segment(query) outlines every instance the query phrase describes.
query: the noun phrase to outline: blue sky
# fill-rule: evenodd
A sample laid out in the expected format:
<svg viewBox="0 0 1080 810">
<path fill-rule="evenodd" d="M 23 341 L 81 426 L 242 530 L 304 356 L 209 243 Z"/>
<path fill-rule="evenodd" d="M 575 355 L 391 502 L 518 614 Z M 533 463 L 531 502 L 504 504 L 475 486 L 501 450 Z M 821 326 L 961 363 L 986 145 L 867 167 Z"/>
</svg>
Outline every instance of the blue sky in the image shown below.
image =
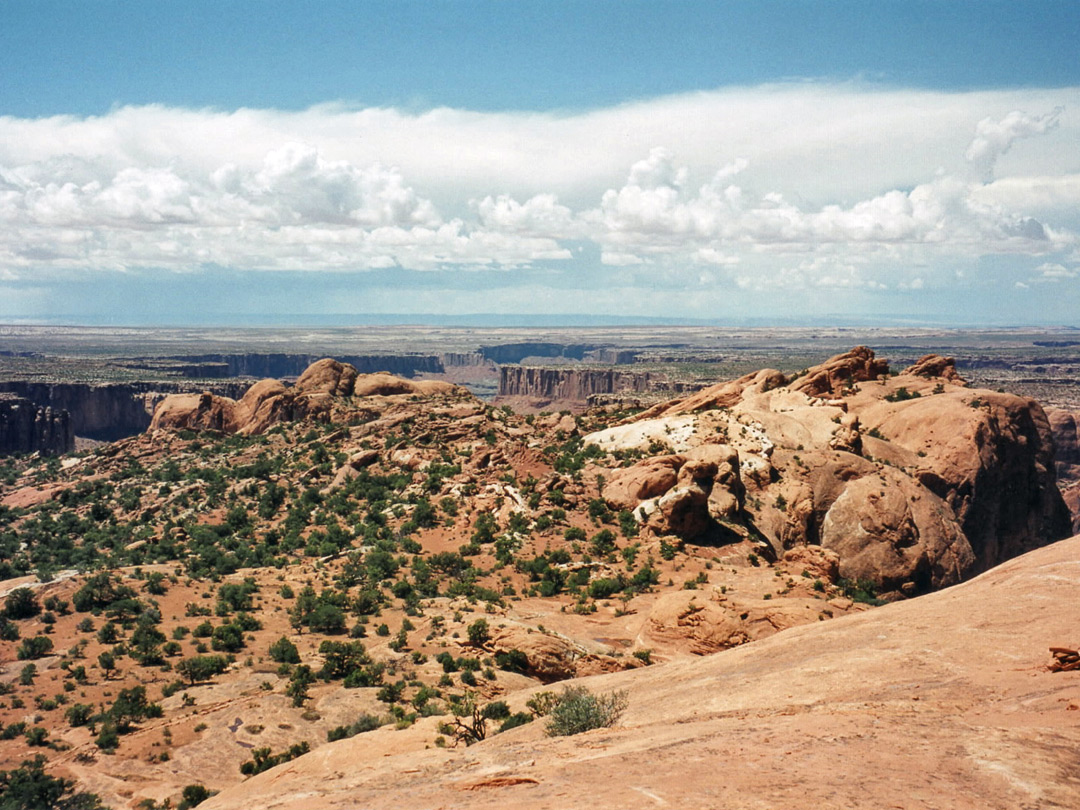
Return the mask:
<svg viewBox="0 0 1080 810">
<path fill-rule="evenodd" d="M 0 11 L 0 320 L 170 324 L 396 313 L 455 315 L 478 312 L 791 321 L 850 317 L 972 323 L 1077 323 L 1080 306 L 1080 3 L 964 2 L 381 2 L 62 2 L 6 0 Z"/>
</svg>

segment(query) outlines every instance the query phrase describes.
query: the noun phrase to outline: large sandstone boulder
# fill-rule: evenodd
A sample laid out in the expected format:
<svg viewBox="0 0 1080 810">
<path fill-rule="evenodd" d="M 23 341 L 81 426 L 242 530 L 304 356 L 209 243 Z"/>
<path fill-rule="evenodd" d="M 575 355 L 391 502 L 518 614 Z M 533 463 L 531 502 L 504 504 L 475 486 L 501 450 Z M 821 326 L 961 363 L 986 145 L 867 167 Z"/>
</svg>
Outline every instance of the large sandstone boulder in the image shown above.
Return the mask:
<svg viewBox="0 0 1080 810">
<path fill-rule="evenodd" d="M 205 392 L 200 394 L 174 394 L 167 397 L 156 407 L 149 430 L 165 429 L 170 430 L 211 430 L 229 433 L 235 432 L 243 422 L 238 418 L 236 402 L 232 399 Z"/>
<path fill-rule="evenodd" d="M 525 655 L 527 662 L 526 674 L 546 683 L 567 679 L 575 676 L 576 662 L 584 653 L 568 640 L 560 636 L 541 632 L 515 624 L 508 625 L 494 629 L 486 646 L 493 652 L 509 652 L 516 649 Z"/>
<path fill-rule="evenodd" d="M 974 570 L 984 570 L 1041 545 L 1069 536 L 1070 518 L 1056 485 L 1053 460 L 1054 446 L 1050 425 L 1042 408 L 1033 399 L 989 391 L 957 388 L 900 402 L 879 401 L 866 404 L 859 413 L 864 424 L 873 425 L 889 441 L 917 455 L 920 462 L 914 476 L 950 507 L 969 541 L 976 558 Z"/>
<path fill-rule="evenodd" d="M 742 508 L 745 490 L 741 480 L 738 452 L 726 445 L 701 444 L 682 453 L 655 457 L 620 471 L 604 487 L 602 495 L 612 509 L 631 510 L 656 535 L 672 535 L 692 539 L 707 534 L 717 521 L 735 518 Z"/>
<path fill-rule="evenodd" d="M 678 455 L 668 455 L 655 457 L 621 470 L 606 483 L 603 489 L 603 497 L 611 508 L 618 510 L 633 510 L 643 501 L 664 494 L 675 485 L 678 479 L 678 471 L 685 459 Z"/>
<path fill-rule="evenodd" d="M 354 367 L 340 362 L 331 358 L 324 358 L 310 365 L 297 380 L 295 387 L 297 392 L 310 395 L 321 394 L 338 397 L 352 396 L 357 378 L 359 374 Z"/>
<path fill-rule="evenodd" d="M 853 580 L 870 580 L 885 592 L 895 591 L 910 595 L 955 584 L 972 571 L 975 561 L 974 554 L 952 511 L 938 498 L 908 476 L 887 467 L 882 470 L 849 483 L 825 515 L 821 530 L 821 545 L 839 555 L 839 576 Z"/>
</svg>

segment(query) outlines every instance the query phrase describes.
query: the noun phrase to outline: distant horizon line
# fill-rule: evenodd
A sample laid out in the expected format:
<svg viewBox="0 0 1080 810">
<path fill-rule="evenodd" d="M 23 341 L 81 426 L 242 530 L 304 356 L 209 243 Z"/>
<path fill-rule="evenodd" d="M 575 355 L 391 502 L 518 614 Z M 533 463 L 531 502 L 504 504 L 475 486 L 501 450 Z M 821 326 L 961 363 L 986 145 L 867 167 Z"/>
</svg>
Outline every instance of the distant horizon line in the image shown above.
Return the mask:
<svg viewBox="0 0 1080 810">
<path fill-rule="evenodd" d="M 920 328 L 974 330 L 1003 330 L 1031 328 L 1070 331 L 1080 328 L 1071 324 L 1044 322 L 957 322 L 921 315 L 868 316 L 830 315 L 809 318 L 779 317 L 705 318 L 629 315 L 529 314 L 468 313 L 464 314 L 396 313 L 328 313 L 323 315 L 300 314 L 231 315 L 228 319 L 195 319 L 160 321 L 139 320 L 121 321 L 110 317 L 62 316 L 43 318 L 0 319 L 0 327 L 103 328 L 127 329 L 254 328 L 341 328 L 371 326 L 411 326 L 493 328 L 597 328 L 612 326 L 750 328 Z"/>
</svg>

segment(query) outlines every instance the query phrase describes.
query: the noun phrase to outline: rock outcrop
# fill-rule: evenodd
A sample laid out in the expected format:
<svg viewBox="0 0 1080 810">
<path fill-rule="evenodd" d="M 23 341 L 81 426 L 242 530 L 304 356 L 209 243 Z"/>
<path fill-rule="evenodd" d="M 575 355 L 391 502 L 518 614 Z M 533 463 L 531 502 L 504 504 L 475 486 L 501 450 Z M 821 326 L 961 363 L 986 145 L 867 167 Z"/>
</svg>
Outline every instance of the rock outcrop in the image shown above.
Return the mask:
<svg viewBox="0 0 1080 810">
<path fill-rule="evenodd" d="M 943 379 L 957 385 L 965 385 L 966 381 L 956 371 L 954 358 L 931 354 L 922 357 L 913 365 L 901 372 L 901 376 L 914 376 Z"/>
<path fill-rule="evenodd" d="M 1056 486 L 1050 421 L 1034 399 L 966 388 L 949 359 L 928 355 L 902 374 L 889 378 L 887 364 L 866 347 L 857 347 L 787 381 L 779 372 L 764 370 L 652 408 L 616 427 L 588 435 L 585 440 L 609 451 L 665 447 L 670 453 L 645 460 L 612 477 L 603 493 L 613 508 L 633 508 L 647 529 L 688 539 L 703 538 L 720 518 L 711 493 L 729 492 L 722 520 L 742 538 L 760 531 L 777 554 L 806 543 L 820 544 L 839 553 L 841 577 L 868 581 L 893 598 L 946 586 L 1070 533 L 1068 512 Z M 684 483 L 680 460 L 720 441 L 733 449 L 745 497 L 711 483 L 707 475 Z"/>
<path fill-rule="evenodd" d="M 27 399 L 8 394 L 0 394 L 0 455 L 19 453 L 23 454 L 37 452 L 48 455 L 61 454 L 74 450 L 74 434 L 69 414 L 65 411 L 39 406 Z"/>
<path fill-rule="evenodd" d="M 149 429 L 207 429 L 247 435 L 261 434 L 277 423 L 302 419 L 330 421 L 339 407 L 346 409 L 349 403 L 372 397 L 459 395 L 464 393 L 463 389 L 448 383 L 424 380 L 407 380 L 384 373 L 361 375 L 350 365 L 326 357 L 310 365 L 300 376 L 294 386 L 288 387 L 278 380 L 263 380 L 251 386 L 239 401 L 207 393 L 168 396 L 157 408 Z"/>
<path fill-rule="evenodd" d="M 726 445 L 702 444 L 682 454 L 654 457 L 621 471 L 605 484 L 603 496 L 610 507 L 617 510 L 631 510 L 657 535 L 673 534 L 686 538 L 696 538 L 706 534 L 719 522 L 736 517 L 742 508 L 745 491 L 740 478 L 740 466 L 738 452 Z"/>
<path fill-rule="evenodd" d="M 874 380 L 888 373 L 888 362 L 875 358 L 875 353 L 867 346 L 857 346 L 850 351 L 832 358 L 824 363 L 807 370 L 805 374 L 798 377 L 790 383 L 791 390 L 802 392 L 810 396 L 836 396 L 858 383 Z"/>
</svg>

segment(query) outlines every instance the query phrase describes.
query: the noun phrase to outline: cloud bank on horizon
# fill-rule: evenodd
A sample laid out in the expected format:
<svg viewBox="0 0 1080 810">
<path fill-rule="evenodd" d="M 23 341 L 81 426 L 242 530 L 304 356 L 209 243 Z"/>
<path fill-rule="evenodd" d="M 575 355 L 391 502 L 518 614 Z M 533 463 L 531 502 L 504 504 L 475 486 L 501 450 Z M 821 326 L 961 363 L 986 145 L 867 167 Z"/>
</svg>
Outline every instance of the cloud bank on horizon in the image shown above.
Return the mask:
<svg viewBox="0 0 1080 810">
<path fill-rule="evenodd" d="M 962 295 L 983 273 L 1006 297 L 1066 284 L 1080 272 L 1080 87 L 952 92 L 888 88 L 856 83 L 789 83 L 667 96 L 577 113 L 485 112 L 440 108 L 421 113 L 326 104 L 299 111 L 187 109 L 161 106 L 120 107 L 100 116 L 0 117 L 0 282 L 15 290 L 121 275 L 214 274 L 222 271 L 368 275 L 431 273 L 448 280 L 462 273 L 499 273 L 492 306 L 568 308 L 566 291 L 587 290 L 597 312 L 707 315 L 728 303 L 765 295 L 793 302 L 841 291 L 868 296 Z M 412 298 L 435 311 L 484 311 L 471 291 Z M 651 303 L 627 307 L 618 301 L 644 294 Z M 1025 320 L 1013 301 L 1002 310 Z"/>
</svg>

